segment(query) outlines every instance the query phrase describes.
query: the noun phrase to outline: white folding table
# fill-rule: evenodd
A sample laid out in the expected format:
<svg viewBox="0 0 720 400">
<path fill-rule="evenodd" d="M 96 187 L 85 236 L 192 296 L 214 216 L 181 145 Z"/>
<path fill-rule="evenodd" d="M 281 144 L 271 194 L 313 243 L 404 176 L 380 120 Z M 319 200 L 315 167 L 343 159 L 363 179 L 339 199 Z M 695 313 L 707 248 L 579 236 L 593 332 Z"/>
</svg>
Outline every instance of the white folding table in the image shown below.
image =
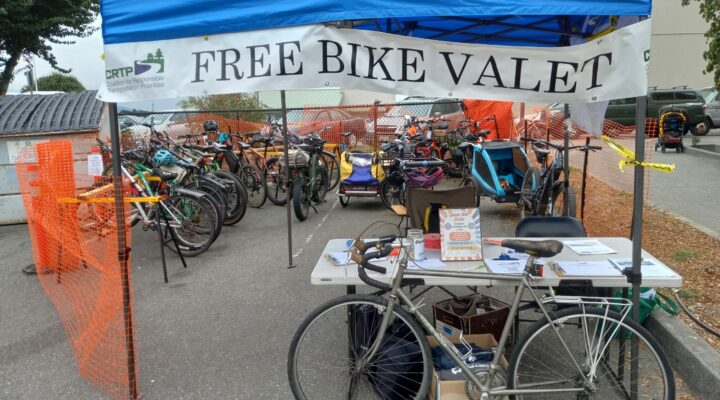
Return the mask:
<svg viewBox="0 0 720 400">
<path fill-rule="evenodd" d="M 311 275 L 311 283 L 315 285 L 342 285 L 347 287 L 348 293 L 354 293 L 356 285 L 364 285 L 357 274 L 357 265 L 353 263 L 346 265 L 336 266 L 329 260 L 328 253 L 347 251 L 349 239 L 333 239 L 328 242 L 315 266 Z M 438 271 L 449 271 L 478 272 L 478 279 L 472 279 L 449 277 L 423 277 L 426 286 L 516 286 L 518 282 L 491 280 L 483 277 L 482 272 L 491 272 L 485 268 L 478 268 L 484 264 L 479 261 L 443 261 L 446 266 L 434 269 Z M 632 250 L 632 243 L 629 239 L 620 237 L 594 238 L 617 252 L 605 255 L 579 255 L 565 245 L 561 253 L 551 258 L 545 258 L 546 261 L 598 261 L 613 258 L 631 258 Z M 610 277 L 576 276 L 559 276 L 550 268 L 544 268 L 543 277 L 535 280 L 536 286 L 558 286 L 561 280 L 566 281 L 576 280 L 591 281 L 595 287 L 617 288 L 631 287 L 625 276 Z M 642 287 L 661 288 L 679 288 L 684 280 L 675 272 L 673 276 L 642 276 Z M 396 271 L 398 263 L 390 258 L 384 261 L 376 261 L 372 263 L 387 268 L 387 274 L 381 274 L 367 270 L 369 277 L 389 284 Z M 501 246 L 483 243 L 483 258 L 497 258 L 502 250 Z M 440 259 L 440 250 L 425 249 L 426 257 L 430 259 Z M 643 250 L 642 255 L 643 259 L 649 259 L 664 266 L 664 264 Z M 562 240 L 575 240 L 579 238 L 543 238 L 542 240 L 553 239 Z M 492 238 L 500 240 L 503 238 Z"/>
</svg>

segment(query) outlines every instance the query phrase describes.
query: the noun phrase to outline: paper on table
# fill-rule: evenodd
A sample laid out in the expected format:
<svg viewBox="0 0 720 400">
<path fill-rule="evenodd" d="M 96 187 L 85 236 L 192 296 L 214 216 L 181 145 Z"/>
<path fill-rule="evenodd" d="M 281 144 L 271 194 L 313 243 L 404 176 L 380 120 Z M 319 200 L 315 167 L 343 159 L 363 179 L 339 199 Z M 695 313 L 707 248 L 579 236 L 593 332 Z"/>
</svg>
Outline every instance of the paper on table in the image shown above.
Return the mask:
<svg viewBox="0 0 720 400">
<path fill-rule="evenodd" d="M 560 275 L 567 276 L 622 276 L 622 273 L 613 265 L 607 260 L 601 261 L 559 261 L 555 262 Z"/>
<path fill-rule="evenodd" d="M 491 272 L 501 274 L 522 274 L 524 270 L 526 263 L 526 259 L 512 260 L 499 260 L 485 259 L 484 262 L 485 264 Z"/>
<path fill-rule="evenodd" d="M 616 253 L 616 251 L 595 239 L 586 239 L 582 240 L 569 240 L 563 241 L 564 246 L 565 245 L 575 252 L 580 255 L 592 255 L 611 254 Z"/>
<path fill-rule="evenodd" d="M 427 259 L 423 260 L 419 260 L 415 261 L 409 260 L 407 269 L 433 269 L 446 267 L 445 263 L 438 259 Z"/>
<path fill-rule="evenodd" d="M 642 259 L 641 264 L 641 272 L 643 276 L 660 277 L 672 277 L 677 275 L 674 271 L 664 266 L 657 263 L 651 259 Z M 627 267 L 632 268 L 632 258 L 620 258 L 618 259 L 609 259 L 609 261 L 616 265 L 621 271 Z"/>
</svg>

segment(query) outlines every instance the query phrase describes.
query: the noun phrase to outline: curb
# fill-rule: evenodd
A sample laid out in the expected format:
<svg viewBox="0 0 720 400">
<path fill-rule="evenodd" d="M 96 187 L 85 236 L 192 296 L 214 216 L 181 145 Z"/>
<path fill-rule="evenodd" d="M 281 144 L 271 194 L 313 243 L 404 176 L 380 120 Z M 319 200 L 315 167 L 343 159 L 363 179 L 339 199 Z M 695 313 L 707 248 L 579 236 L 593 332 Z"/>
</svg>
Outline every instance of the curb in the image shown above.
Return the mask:
<svg viewBox="0 0 720 400">
<path fill-rule="evenodd" d="M 646 321 L 645 326 L 658 341 L 666 353 L 672 368 L 682 376 L 687 385 L 701 397 L 706 399 L 715 398 L 720 391 L 720 354 L 714 349 L 679 318 L 675 316 L 671 316 L 663 311 L 655 311 Z"/>
<path fill-rule="evenodd" d="M 675 218 L 708 235 L 716 239 L 720 240 L 720 233 L 712 229 L 702 225 L 696 222 L 678 214 L 672 211 L 667 210 L 654 203 L 651 201 L 646 201 L 646 204 L 659 211 L 669 215 L 674 218 Z"/>
<path fill-rule="evenodd" d="M 713 152 L 708 150 L 697 148 L 693 146 L 689 146 L 685 147 L 685 149 L 687 153 L 688 152 L 701 157 L 705 158 L 716 159 L 714 160 L 720 159 L 720 153 Z"/>
</svg>

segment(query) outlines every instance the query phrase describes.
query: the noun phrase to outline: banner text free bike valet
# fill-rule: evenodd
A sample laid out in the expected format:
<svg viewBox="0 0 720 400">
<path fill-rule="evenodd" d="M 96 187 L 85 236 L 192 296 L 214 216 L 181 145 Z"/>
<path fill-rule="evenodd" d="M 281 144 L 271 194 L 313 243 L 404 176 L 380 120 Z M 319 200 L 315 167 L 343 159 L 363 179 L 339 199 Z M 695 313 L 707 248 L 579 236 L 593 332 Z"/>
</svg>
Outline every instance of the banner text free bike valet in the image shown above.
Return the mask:
<svg viewBox="0 0 720 400">
<path fill-rule="evenodd" d="M 109 45 L 105 47 L 106 59 L 105 84 L 98 96 L 101 100 L 117 102 L 196 95 L 326 87 L 337 87 L 412 95 L 536 102 L 590 102 L 643 95 L 647 92 L 647 65 L 650 41 L 650 20 L 645 20 L 589 42 L 578 45 L 552 48 L 478 45 L 436 41 L 389 34 L 316 25 L 226 34 L 216 36 Z"/>
</svg>

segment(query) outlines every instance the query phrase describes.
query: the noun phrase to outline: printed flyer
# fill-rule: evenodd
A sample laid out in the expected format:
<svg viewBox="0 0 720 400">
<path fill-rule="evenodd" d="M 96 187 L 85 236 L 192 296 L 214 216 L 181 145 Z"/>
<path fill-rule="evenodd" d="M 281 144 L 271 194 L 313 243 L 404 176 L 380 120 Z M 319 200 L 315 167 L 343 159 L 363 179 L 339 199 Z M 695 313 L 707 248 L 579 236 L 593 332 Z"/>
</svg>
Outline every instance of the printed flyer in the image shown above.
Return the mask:
<svg viewBox="0 0 720 400">
<path fill-rule="evenodd" d="M 480 220 L 480 212 L 478 208 L 468 208 L 464 209 L 439 209 L 441 240 L 441 257 L 443 261 L 455 261 L 482 260 L 482 242 Z"/>
</svg>

